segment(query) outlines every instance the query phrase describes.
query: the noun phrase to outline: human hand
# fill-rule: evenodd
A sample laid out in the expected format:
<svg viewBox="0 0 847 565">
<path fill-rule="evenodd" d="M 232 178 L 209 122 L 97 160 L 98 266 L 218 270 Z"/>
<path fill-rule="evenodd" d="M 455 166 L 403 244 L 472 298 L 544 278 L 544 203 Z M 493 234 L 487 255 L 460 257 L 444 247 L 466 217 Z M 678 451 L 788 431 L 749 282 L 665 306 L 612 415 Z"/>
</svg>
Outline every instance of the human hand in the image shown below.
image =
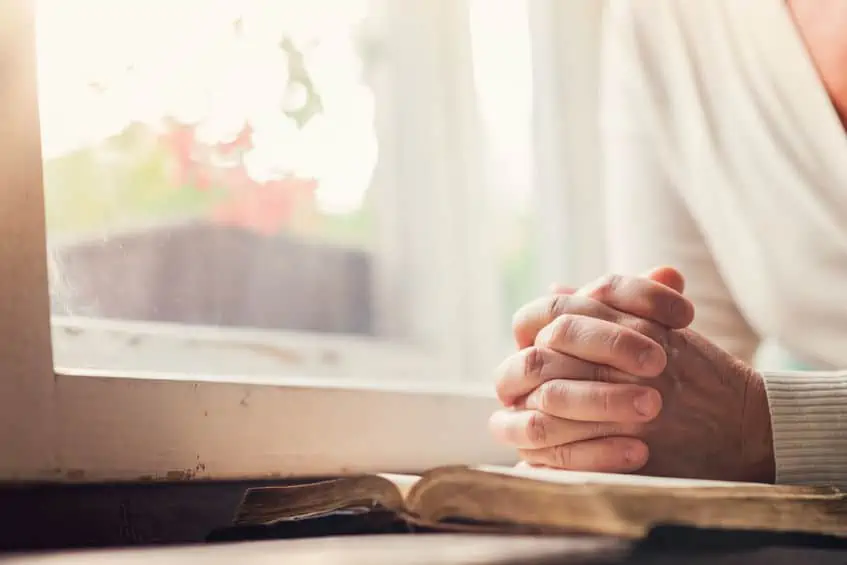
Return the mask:
<svg viewBox="0 0 847 565">
<path fill-rule="evenodd" d="M 769 481 L 773 479 L 773 453 L 767 400 L 760 375 L 695 332 L 684 329 L 694 316 L 689 303 L 667 286 L 652 284 L 645 278 L 614 277 L 582 289 L 573 297 L 549 296 L 530 303 L 515 315 L 514 331 L 521 351 L 509 357 L 498 369 L 497 393 L 506 408 L 494 414 L 490 425 L 495 436 L 518 449 L 522 458 L 530 464 L 572 469 L 735 480 Z M 665 270 L 664 276 L 678 275 L 674 270 Z M 597 308 L 598 301 L 608 309 Z"/>
</svg>

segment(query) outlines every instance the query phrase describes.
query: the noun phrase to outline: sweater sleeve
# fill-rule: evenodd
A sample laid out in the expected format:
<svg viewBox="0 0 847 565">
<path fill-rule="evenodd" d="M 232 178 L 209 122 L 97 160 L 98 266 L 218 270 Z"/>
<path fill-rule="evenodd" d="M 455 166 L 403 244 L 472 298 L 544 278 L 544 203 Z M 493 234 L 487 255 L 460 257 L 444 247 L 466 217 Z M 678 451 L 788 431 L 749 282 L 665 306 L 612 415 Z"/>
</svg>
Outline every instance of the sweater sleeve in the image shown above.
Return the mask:
<svg viewBox="0 0 847 565">
<path fill-rule="evenodd" d="M 776 478 L 778 483 L 801 484 L 832 484 L 847 491 L 847 371 L 833 372 L 770 372 L 764 374 L 771 415 L 776 465 Z"/>
</svg>

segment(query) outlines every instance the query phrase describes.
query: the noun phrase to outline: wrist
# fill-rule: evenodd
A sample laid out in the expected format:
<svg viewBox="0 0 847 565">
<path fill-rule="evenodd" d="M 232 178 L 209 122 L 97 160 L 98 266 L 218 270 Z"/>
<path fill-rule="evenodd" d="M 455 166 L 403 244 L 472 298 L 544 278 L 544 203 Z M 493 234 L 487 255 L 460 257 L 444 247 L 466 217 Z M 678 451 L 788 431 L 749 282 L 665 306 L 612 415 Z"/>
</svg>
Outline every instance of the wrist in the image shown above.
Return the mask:
<svg viewBox="0 0 847 565">
<path fill-rule="evenodd" d="M 775 479 L 775 460 L 771 416 L 765 383 L 762 374 L 745 366 L 745 384 L 742 426 L 742 455 L 744 480 L 758 482 L 773 483 Z"/>
</svg>

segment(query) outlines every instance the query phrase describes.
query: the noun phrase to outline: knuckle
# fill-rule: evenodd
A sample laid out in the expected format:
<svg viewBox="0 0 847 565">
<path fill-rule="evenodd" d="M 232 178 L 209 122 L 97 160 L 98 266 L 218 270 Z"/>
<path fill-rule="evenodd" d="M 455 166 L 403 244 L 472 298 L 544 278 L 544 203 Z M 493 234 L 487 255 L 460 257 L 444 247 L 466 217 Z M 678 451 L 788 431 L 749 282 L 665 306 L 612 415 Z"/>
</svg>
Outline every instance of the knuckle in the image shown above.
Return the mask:
<svg viewBox="0 0 847 565">
<path fill-rule="evenodd" d="M 634 331 L 651 337 L 655 332 L 655 324 L 642 318 L 628 317 L 623 325 Z"/>
<path fill-rule="evenodd" d="M 579 331 L 579 321 L 576 316 L 565 314 L 557 317 L 554 323 L 550 337 L 551 341 L 558 343 L 566 343 L 576 341 Z"/>
<path fill-rule="evenodd" d="M 559 294 L 552 297 L 549 302 L 547 308 L 548 320 L 554 320 L 569 311 L 569 306 L 571 302 L 571 297 L 568 295 L 563 295 Z"/>
<path fill-rule="evenodd" d="M 662 328 L 656 323 L 640 318 L 628 318 L 624 325 L 628 328 L 642 335 L 647 336 L 661 345 L 664 345 L 667 341 L 667 331 Z"/>
<path fill-rule="evenodd" d="M 550 455 L 553 465 L 558 468 L 569 469 L 572 467 L 573 459 L 573 447 L 569 444 L 562 444 L 554 447 L 550 449 Z"/>
<path fill-rule="evenodd" d="M 690 316 L 688 312 L 689 300 L 675 291 L 658 284 L 654 284 L 645 288 L 643 296 L 646 310 L 645 316 L 653 321 L 674 326 L 683 326 L 690 322 Z"/>
<path fill-rule="evenodd" d="M 598 414 L 605 416 L 611 415 L 613 405 L 611 389 L 604 388 L 595 388 L 590 389 L 586 394 L 586 401 L 597 410 Z"/>
<path fill-rule="evenodd" d="M 545 382 L 537 389 L 536 398 L 536 404 L 539 410 L 546 412 L 552 411 L 557 405 L 561 405 L 567 394 L 567 382 L 553 380 Z"/>
<path fill-rule="evenodd" d="M 600 278 L 589 295 L 594 298 L 603 301 L 613 296 L 618 292 L 624 281 L 623 276 L 616 274 L 607 274 Z"/>
<path fill-rule="evenodd" d="M 523 366 L 523 375 L 524 379 L 534 382 L 540 380 L 543 369 L 545 365 L 545 357 L 542 351 L 533 345 L 525 350 Z"/>
<path fill-rule="evenodd" d="M 616 325 L 611 329 L 609 334 L 606 336 L 605 340 L 608 346 L 609 350 L 613 355 L 626 353 L 627 347 L 628 337 L 623 326 Z"/>
<path fill-rule="evenodd" d="M 549 434 L 548 426 L 549 422 L 541 412 L 533 411 L 528 418 L 526 425 L 525 433 L 527 441 L 533 446 L 541 446 L 545 444 Z"/>
<path fill-rule="evenodd" d="M 614 359 L 620 362 L 626 361 L 638 367 L 642 367 L 651 357 L 655 355 L 655 350 L 662 348 L 661 344 L 637 335 L 630 328 L 622 326 L 616 326 L 606 337 L 606 342 L 609 356 Z"/>
</svg>

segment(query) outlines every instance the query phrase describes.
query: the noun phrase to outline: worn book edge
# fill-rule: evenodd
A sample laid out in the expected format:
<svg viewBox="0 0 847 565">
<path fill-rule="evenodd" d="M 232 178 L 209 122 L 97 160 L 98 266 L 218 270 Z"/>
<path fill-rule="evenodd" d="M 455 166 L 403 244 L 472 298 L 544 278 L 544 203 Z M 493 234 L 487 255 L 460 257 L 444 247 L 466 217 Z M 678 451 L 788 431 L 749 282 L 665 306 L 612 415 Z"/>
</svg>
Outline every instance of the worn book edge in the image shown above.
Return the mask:
<svg viewBox="0 0 847 565">
<path fill-rule="evenodd" d="M 445 467 L 431 470 L 420 477 L 405 475 L 362 475 L 297 486 L 252 488 L 245 495 L 235 520 L 236 525 L 271 524 L 287 520 L 301 520 L 338 512 L 353 513 L 382 509 L 391 511 L 412 524 L 465 531 L 513 531 L 598 533 L 628 537 L 643 537 L 653 526 L 670 524 L 717 528 L 732 528 L 777 531 L 794 531 L 847 535 L 847 509 L 843 495 L 834 487 L 778 486 L 757 484 L 708 481 L 491 467 Z"/>
</svg>

